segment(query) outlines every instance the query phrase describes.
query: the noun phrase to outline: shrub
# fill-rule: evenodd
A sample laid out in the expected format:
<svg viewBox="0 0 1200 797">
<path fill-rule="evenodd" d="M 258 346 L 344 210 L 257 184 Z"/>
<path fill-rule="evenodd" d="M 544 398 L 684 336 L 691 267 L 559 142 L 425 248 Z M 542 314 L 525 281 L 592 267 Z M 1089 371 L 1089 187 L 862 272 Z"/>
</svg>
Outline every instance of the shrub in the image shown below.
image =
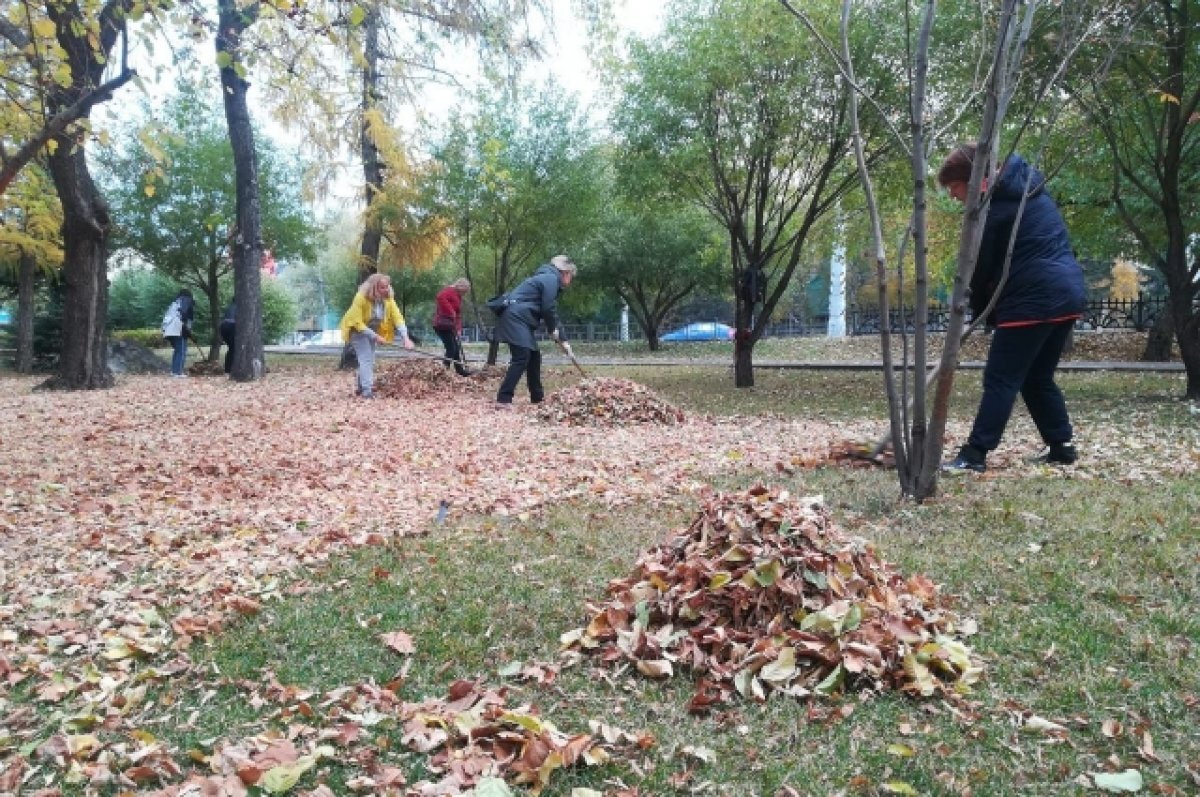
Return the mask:
<svg viewBox="0 0 1200 797">
<path fill-rule="evenodd" d="M 137 344 L 149 349 L 163 348 L 168 345 L 164 339 L 160 328 L 142 328 L 138 329 L 117 330 L 111 332 L 110 336 L 113 341 L 124 341 Z"/>
<path fill-rule="evenodd" d="M 297 304 L 285 288 L 274 278 L 264 277 L 261 284 L 263 315 L 262 323 L 264 344 L 274 344 L 295 329 L 298 317 Z"/>
</svg>

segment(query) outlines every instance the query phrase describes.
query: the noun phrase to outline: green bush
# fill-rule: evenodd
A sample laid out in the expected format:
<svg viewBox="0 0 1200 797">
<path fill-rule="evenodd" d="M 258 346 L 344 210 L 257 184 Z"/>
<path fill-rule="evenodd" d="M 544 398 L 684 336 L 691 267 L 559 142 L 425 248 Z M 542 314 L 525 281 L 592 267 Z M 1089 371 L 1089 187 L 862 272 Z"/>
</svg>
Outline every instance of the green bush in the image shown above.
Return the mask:
<svg viewBox="0 0 1200 797">
<path fill-rule="evenodd" d="M 297 304 L 282 284 L 275 278 L 264 277 L 261 284 L 263 316 L 263 340 L 265 344 L 274 344 L 296 328 L 298 317 Z"/>
<path fill-rule="evenodd" d="M 112 331 L 110 336 L 113 341 L 124 341 L 137 344 L 150 349 L 163 348 L 170 345 L 164 339 L 160 328 L 142 328 L 138 329 L 117 330 Z"/>
</svg>

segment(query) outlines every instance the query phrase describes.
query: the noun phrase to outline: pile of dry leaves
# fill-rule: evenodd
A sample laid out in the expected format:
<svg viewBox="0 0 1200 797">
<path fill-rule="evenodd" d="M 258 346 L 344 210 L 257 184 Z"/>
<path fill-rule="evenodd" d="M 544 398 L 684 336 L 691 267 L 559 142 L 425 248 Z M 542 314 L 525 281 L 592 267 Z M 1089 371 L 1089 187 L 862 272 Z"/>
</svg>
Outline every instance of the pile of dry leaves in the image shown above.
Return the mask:
<svg viewBox="0 0 1200 797">
<path fill-rule="evenodd" d="M 461 393 L 479 393 L 488 389 L 491 381 L 499 372 L 480 371 L 464 378 L 435 360 L 418 360 L 412 359 L 385 366 L 376 375 L 375 394 L 383 398 L 416 399 L 437 395 Z"/>
<path fill-rule="evenodd" d="M 563 636 L 564 647 L 597 655 L 605 663 L 631 662 L 648 677 L 669 677 L 681 665 L 701 675 L 689 709 L 699 712 L 733 697 L 734 692 L 761 701 L 772 691 L 796 696 L 825 695 L 846 689 L 897 689 L 924 696 L 966 691 L 982 670 L 960 637 L 974 629 L 941 608 L 937 587 L 923 575 L 904 579 L 865 542 L 845 536 L 834 524 L 819 498 L 795 499 L 759 486 L 747 492 L 711 497 L 686 530 L 641 557 L 632 576 L 609 583 L 610 601 L 596 608 L 588 625 Z"/>
<path fill-rule="evenodd" d="M 575 385 L 551 394 L 538 406 L 536 415 L 539 419 L 555 423 L 579 426 L 615 426 L 631 424 L 656 424 L 675 425 L 683 422 L 684 415 L 682 411 L 662 399 L 646 387 L 630 380 L 603 377 L 585 379 Z"/>
<path fill-rule="evenodd" d="M 198 360 L 188 366 L 187 371 L 190 376 L 226 376 L 223 363 L 219 361 L 203 360 Z"/>
</svg>

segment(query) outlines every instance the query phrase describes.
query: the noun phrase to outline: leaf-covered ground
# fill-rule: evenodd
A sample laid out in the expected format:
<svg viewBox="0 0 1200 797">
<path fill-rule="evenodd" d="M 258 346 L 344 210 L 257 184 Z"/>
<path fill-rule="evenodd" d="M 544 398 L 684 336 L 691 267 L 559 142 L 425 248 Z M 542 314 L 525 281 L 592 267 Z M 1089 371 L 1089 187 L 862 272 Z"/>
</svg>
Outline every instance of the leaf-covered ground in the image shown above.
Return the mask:
<svg viewBox="0 0 1200 797">
<path fill-rule="evenodd" d="M 260 385 L 130 376 L 111 391 L 93 393 L 32 393 L 33 379 L 0 379 L 0 468 L 0 778 L 0 792 L 47 789 L 147 792 L 179 783 L 196 755 L 149 731 L 183 691 L 201 706 L 219 678 L 195 669 L 187 653 L 194 638 L 218 635 L 238 617 L 256 614 L 272 600 L 305 594 L 310 572 L 350 548 L 397 543 L 428 531 L 444 506 L 452 519 L 474 514 L 520 518 L 572 504 L 609 507 L 689 506 L 709 482 L 766 478 L 820 462 L 838 441 L 876 436 L 880 425 L 874 420 L 805 420 L 785 415 L 711 416 L 690 412 L 682 425 L 617 428 L 569 427 L 541 421 L 531 412 L 494 413 L 487 394 L 446 394 L 415 400 L 354 401 L 347 376 L 322 371 L 282 371 Z M 362 760 L 364 745 L 349 727 L 340 738 L 299 731 L 286 750 L 277 739 L 209 738 L 204 757 L 208 794 L 237 794 L 244 768 L 272 775 L 281 791 L 323 757 L 343 758 L 374 778 L 357 784 L 361 792 L 400 788 L 397 773 Z M 1092 418 L 1081 446 L 1088 463 L 1074 477 L 1145 485 L 1196 471 L 1198 435 L 1163 431 L 1150 414 L 1138 423 L 1135 407 Z M 987 480 L 1017 480 L 1036 470 L 1021 461 L 1032 444 L 1028 421 L 1017 421 Z M 357 728 L 382 699 L 377 689 L 345 682 L 345 692 L 327 699 Z M 260 683 L 248 689 L 262 705 L 306 706 L 305 696 L 286 684 Z M 952 426 L 952 439 L 966 431 L 961 421 Z"/>
<path fill-rule="evenodd" d="M 385 542 L 426 531 L 445 501 L 452 513 L 520 514 L 580 497 L 615 504 L 658 501 L 690 492 L 717 475 L 773 468 L 774 463 L 818 456 L 846 428 L 794 421 L 702 418 L 664 429 L 571 429 L 539 421 L 529 412 L 496 413 L 479 394 L 365 402 L 351 398 L 347 377 L 324 372 L 280 374 L 256 385 L 132 376 L 105 393 L 32 393 L 29 379 L 0 379 L 0 435 L 4 440 L 5 483 L 0 498 L 3 603 L 0 607 L 0 747 L 8 758 L 16 748 L 49 773 L 61 765 L 83 780 L 107 777 L 92 730 L 99 726 L 134 745 L 123 753 L 136 761 L 137 701 L 144 697 L 146 683 L 188 670 L 184 653 L 193 637 L 218 632 L 233 616 L 255 613 L 312 565 L 347 547 Z M 72 724 L 83 750 L 46 749 L 46 719 L 15 700 L 14 691 Z"/>
</svg>

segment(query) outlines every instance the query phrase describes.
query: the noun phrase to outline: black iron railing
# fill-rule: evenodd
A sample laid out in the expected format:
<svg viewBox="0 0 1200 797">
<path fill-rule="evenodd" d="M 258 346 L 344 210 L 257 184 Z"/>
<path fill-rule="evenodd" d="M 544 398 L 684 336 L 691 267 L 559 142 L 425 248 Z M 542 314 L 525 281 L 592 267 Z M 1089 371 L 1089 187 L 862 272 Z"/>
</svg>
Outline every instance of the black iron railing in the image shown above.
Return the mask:
<svg viewBox="0 0 1200 797">
<path fill-rule="evenodd" d="M 1166 298 L 1141 295 L 1135 300 L 1101 299 L 1087 302 L 1082 316 L 1076 323 L 1077 330 L 1126 329 L 1144 331 L 1150 328 L 1166 307 Z M 828 315 L 816 315 L 770 324 L 766 329 L 764 337 L 824 336 L 828 333 Z M 621 341 L 623 337 L 620 323 L 601 324 L 597 323 L 578 324 L 564 323 L 567 338 L 574 341 Z M 867 335 L 880 333 L 882 320 L 878 311 L 851 306 L 846 312 L 846 330 L 848 335 Z M 911 308 L 890 311 L 888 318 L 891 333 L 915 332 L 915 317 Z M 944 332 L 949 324 L 950 310 L 948 305 L 931 305 L 929 309 L 929 331 Z M 464 333 L 469 340 L 487 340 L 491 328 L 465 328 Z M 627 328 L 628 340 L 644 340 L 645 336 L 639 325 L 631 319 Z M 692 319 L 696 321 L 713 321 L 730 324 L 731 319 Z M 671 325 L 659 333 L 664 335 L 678 325 Z M 429 337 L 435 337 L 430 330 Z"/>
</svg>

